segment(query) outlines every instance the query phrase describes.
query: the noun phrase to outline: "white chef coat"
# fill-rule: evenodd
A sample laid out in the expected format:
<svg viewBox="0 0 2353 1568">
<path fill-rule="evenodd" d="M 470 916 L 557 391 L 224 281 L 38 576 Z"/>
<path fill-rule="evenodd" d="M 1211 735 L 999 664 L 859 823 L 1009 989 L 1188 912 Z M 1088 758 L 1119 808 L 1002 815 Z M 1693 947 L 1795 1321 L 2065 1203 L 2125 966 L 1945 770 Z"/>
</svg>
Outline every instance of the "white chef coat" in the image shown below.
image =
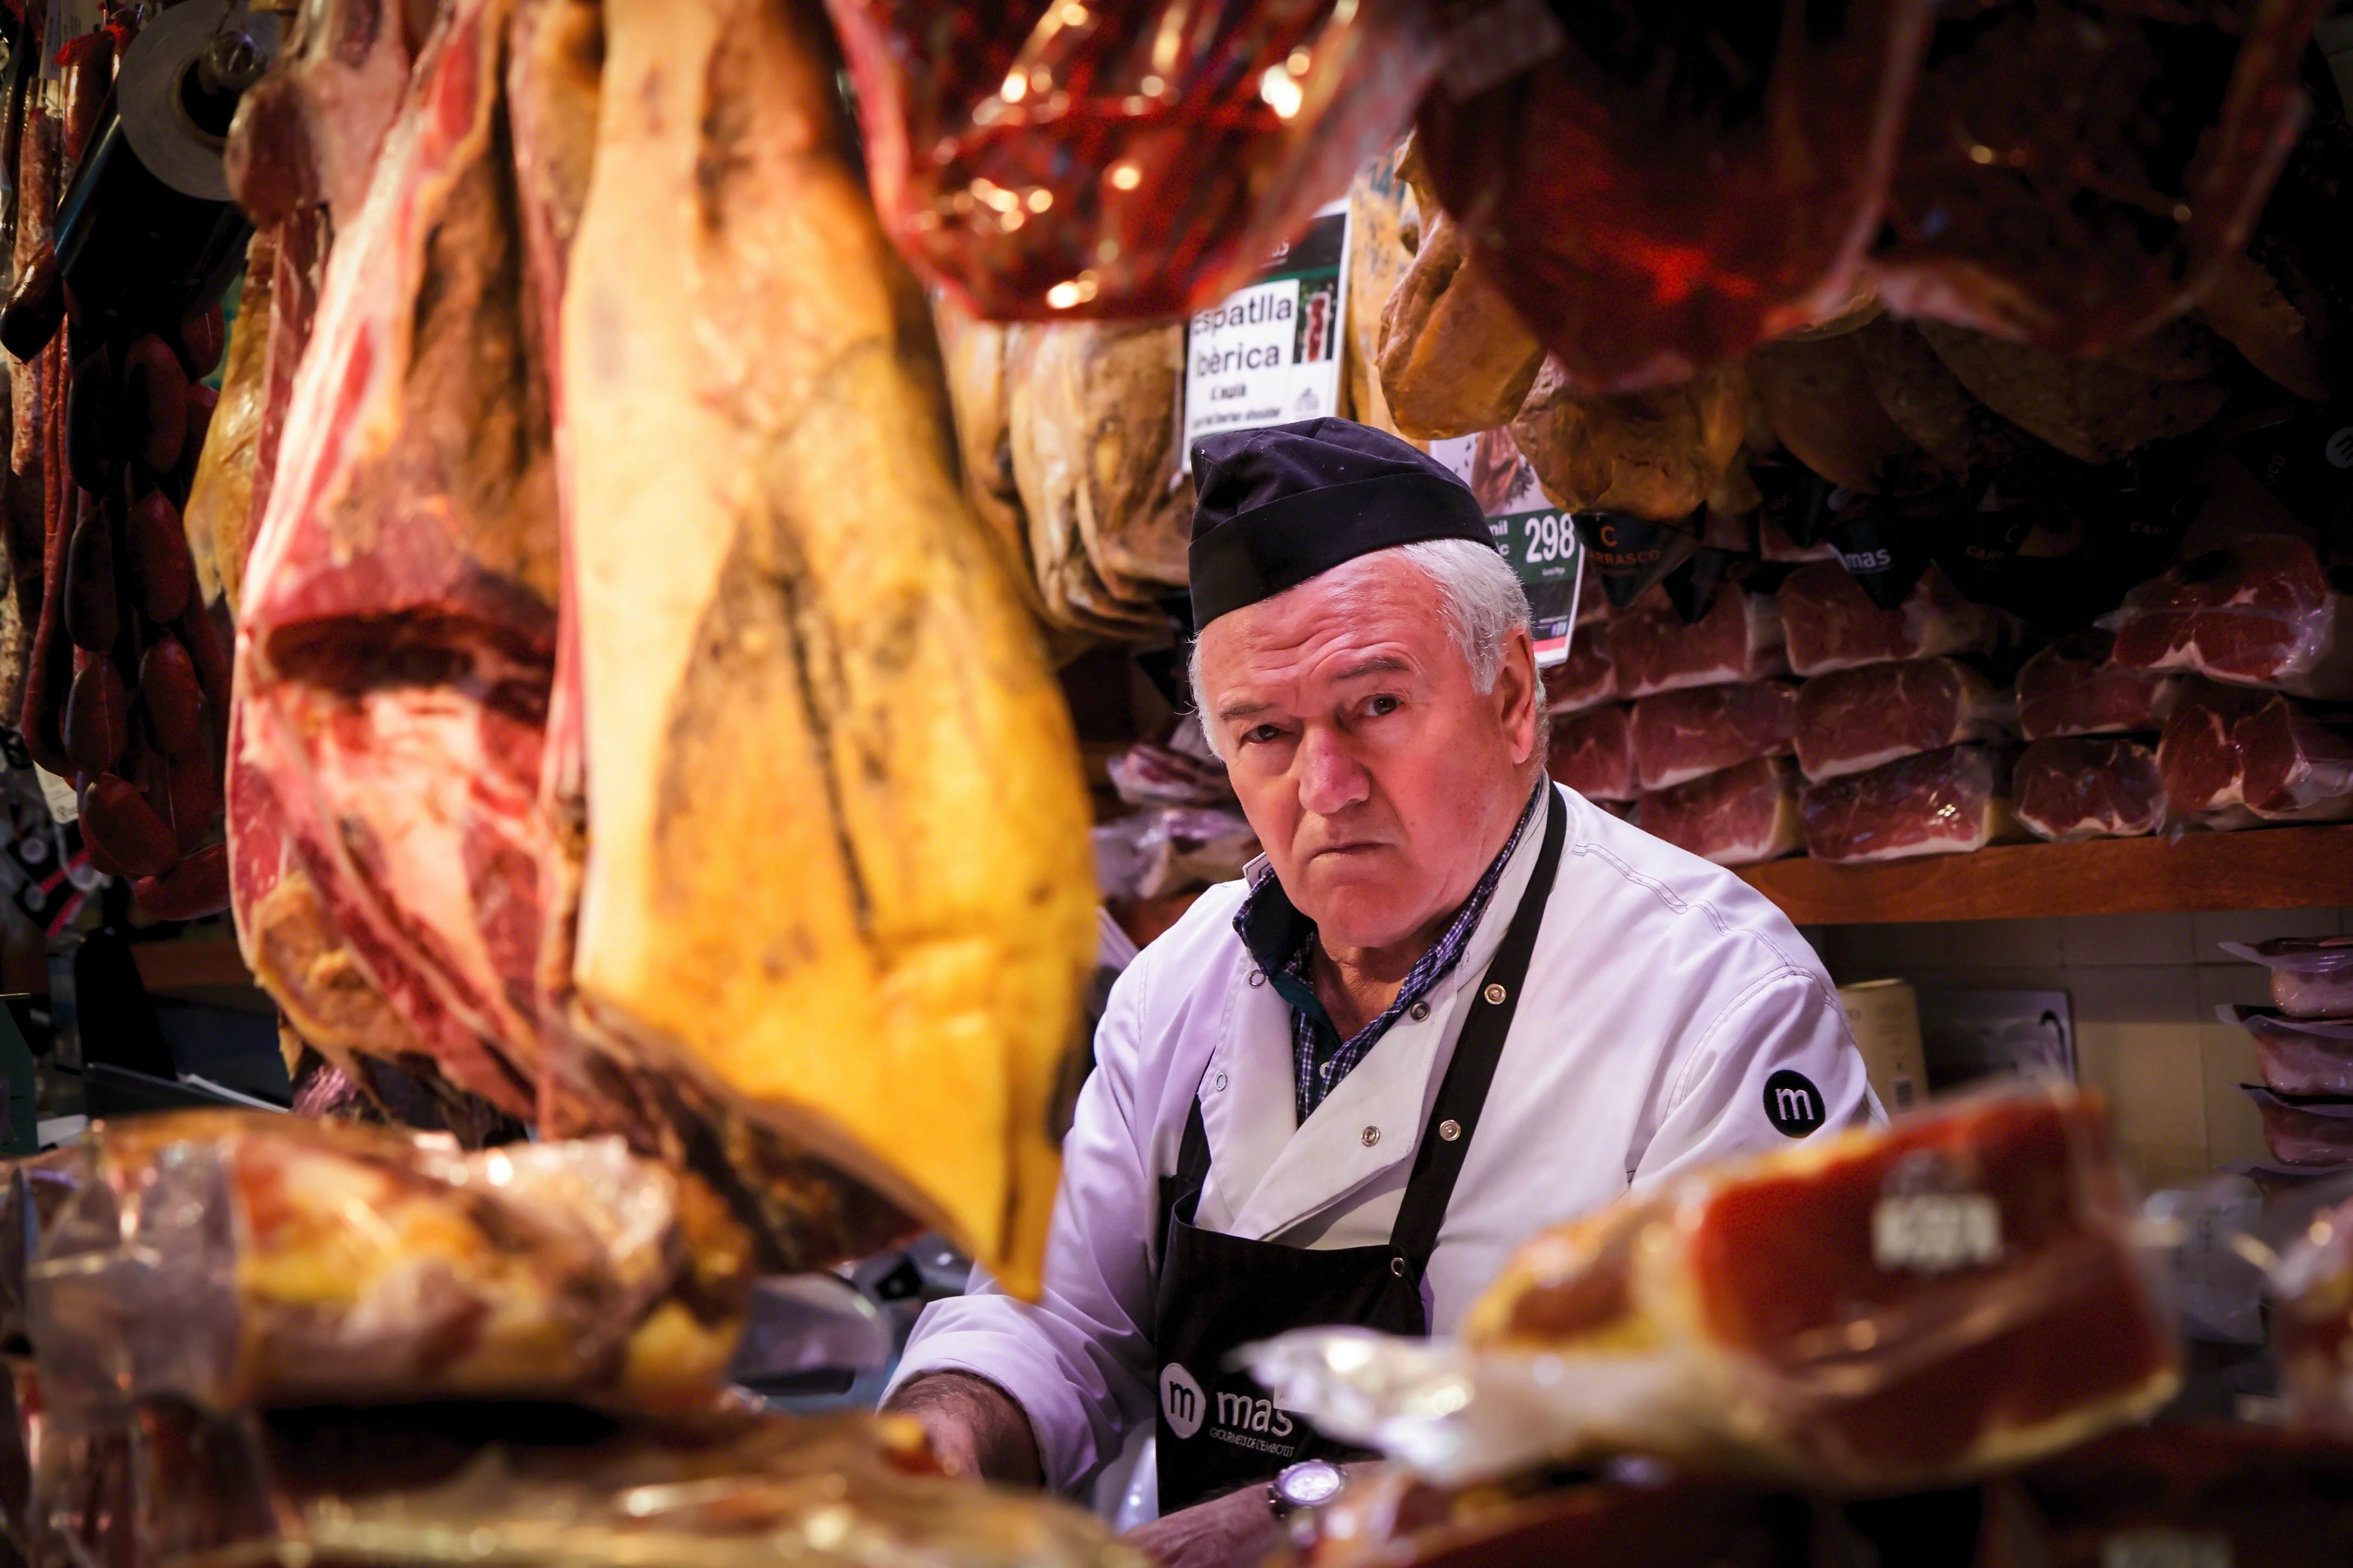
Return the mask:
<svg viewBox="0 0 2353 1568">
<path fill-rule="evenodd" d="M 893 1386 L 929 1371 L 967 1370 L 1004 1388 L 1028 1414 L 1050 1486 L 1072 1492 L 1120 1452 L 1124 1431 L 1153 1417 L 1159 1178 L 1170 1173 L 1197 1090 L 1212 1159 L 1194 1223 L 1222 1233 L 1316 1248 L 1385 1245 L 1466 1008 L 1527 886 L 1544 837 L 1539 818 L 1523 837 L 1455 970 L 1392 1027 L 1302 1124 L 1295 1116 L 1293 1017 L 1233 931 L 1235 912 L 1266 868 L 1205 892 L 1181 921 L 1141 953 L 1114 986 L 1096 1037 L 1096 1064 L 1070 1131 L 1039 1302 L 1013 1300 L 976 1269 L 969 1294 L 928 1307 L 909 1342 Z M 1560 788 L 1568 816 L 1563 856 L 1513 1026 L 1423 1282 L 1433 1332 L 1446 1333 L 1526 1236 L 1688 1167 L 1883 1118 L 1833 988 L 1816 956 L 1776 907 L 1728 872 L 1650 837 Z"/>
</svg>

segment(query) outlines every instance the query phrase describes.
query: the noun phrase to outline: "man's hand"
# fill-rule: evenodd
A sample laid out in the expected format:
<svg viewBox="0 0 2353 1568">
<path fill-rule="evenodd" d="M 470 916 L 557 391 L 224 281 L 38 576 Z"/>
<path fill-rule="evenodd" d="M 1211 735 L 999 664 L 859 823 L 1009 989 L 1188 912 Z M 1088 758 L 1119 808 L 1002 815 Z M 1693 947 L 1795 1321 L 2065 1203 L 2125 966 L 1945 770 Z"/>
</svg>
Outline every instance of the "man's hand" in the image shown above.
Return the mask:
<svg viewBox="0 0 2353 1568">
<path fill-rule="evenodd" d="M 1042 1469 L 1032 1428 L 1021 1406 L 996 1384 L 968 1373 L 941 1372 L 923 1375 L 899 1388 L 883 1405 L 884 1412 L 912 1416 L 923 1426 L 935 1456 L 949 1473 L 1034 1489 L 1042 1485 Z"/>
<path fill-rule="evenodd" d="M 1252 1485 L 1144 1524 L 1121 1538 L 1166 1568 L 1250 1568 L 1278 1544 L 1282 1532 L 1263 1485 Z"/>
</svg>

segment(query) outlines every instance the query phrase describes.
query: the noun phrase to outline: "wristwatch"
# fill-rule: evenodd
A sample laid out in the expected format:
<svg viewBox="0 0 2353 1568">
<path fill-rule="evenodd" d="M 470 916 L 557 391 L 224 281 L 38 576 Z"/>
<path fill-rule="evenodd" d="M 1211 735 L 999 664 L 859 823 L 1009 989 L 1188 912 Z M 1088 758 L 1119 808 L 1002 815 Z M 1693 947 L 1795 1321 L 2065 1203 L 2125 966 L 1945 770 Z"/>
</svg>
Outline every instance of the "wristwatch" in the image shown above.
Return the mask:
<svg viewBox="0 0 2353 1568">
<path fill-rule="evenodd" d="M 1268 1485 L 1269 1503 L 1277 1521 L 1283 1520 L 1301 1510 L 1328 1503 L 1341 1492 L 1345 1477 L 1337 1466 L 1322 1459 L 1307 1459 L 1286 1468 Z"/>
</svg>

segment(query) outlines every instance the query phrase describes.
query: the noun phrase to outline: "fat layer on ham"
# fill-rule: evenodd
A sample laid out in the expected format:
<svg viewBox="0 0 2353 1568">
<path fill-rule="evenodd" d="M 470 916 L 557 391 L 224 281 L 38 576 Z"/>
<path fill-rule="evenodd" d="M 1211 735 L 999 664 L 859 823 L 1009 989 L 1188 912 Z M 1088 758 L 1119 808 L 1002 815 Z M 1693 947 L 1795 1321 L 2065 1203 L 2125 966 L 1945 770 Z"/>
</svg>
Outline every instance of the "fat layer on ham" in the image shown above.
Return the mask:
<svg viewBox="0 0 2353 1568">
<path fill-rule="evenodd" d="M 1871 665 L 1816 677 L 1805 682 L 1796 698 L 1792 740 L 1800 766 L 1810 782 L 1819 782 L 1868 770 L 1907 755 L 1998 737 L 2004 731 L 2010 706 L 1978 670 L 1952 659 L 1940 658 Z"/>
<path fill-rule="evenodd" d="M 1800 804 L 1806 847 L 1813 858 L 1834 863 L 1866 863 L 1974 851 L 2012 835 L 2006 765 L 1999 753 L 1980 745 L 1961 745 L 1900 760 L 1861 773 L 1807 786 Z"/>
</svg>

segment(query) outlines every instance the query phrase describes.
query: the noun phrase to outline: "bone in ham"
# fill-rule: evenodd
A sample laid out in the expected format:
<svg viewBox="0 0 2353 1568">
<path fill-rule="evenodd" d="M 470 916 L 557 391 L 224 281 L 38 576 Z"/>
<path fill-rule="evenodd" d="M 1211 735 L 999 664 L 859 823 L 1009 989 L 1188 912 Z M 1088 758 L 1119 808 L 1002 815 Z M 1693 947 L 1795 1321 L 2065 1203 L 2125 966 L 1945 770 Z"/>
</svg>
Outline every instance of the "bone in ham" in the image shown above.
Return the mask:
<svg viewBox="0 0 2353 1568">
<path fill-rule="evenodd" d="M 1765 681 L 1683 689 L 1644 698 L 1632 706 L 1631 737 L 1637 776 L 1645 794 L 1665 789 L 1755 758 L 1785 755 L 1790 751 L 1799 707 L 1798 688 L 1787 682 Z"/>
<path fill-rule="evenodd" d="M 1058 1171 L 1046 1110 L 1094 942 L 1086 806 L 1067 714 L 1013 590 L 954 479 L 928 313 L 834 140 L 832 65 L 811 22 L 765 0 L 616 0 L 606 6 L 606 79 L 592 184 L 565 289 L 560 383 L 568 444 L 566 540 L 577 612 L 588 848 L 573 969 L 575 1019 L 604 1054 L 637 1073 L 677 1081 L 840 1163 L 919 1222 L 944 1225 L 1016 1290 L 1034 1289 Z"/>
<path fill-rule="evenodd" d="M 1753 681 L 1788 673 L 1781 613 L 1774 596 L 1727 584 L 1699 621 L 1687 624 L 1662 595 L 1650 599 L 1610 619 L 1605 633 L 1609 658 L 1616 671 L 1620 697 L 1630 699 L 1686 688 Z"/>
<path fill-rule="evenodd" d="M 1678 847 L 1721 865 L 1736 867 L 1764 862 L 1796 852 L 1802 845 L 1798 805 L 1800 779 L 1787 758 L 1768 757 L 1736 765 L 1641 797 L 1637 820 L 1643 830 Z"/>
<path fill-rule="evenodd" d="M 1800 802 L 1805 844 L 1812 858 L 1835 863 L 1867 863 L 1972 851 L 2015 836 L 2008 798 L 2007 765 L 2000 754 L 1982 746 L 1961 745 L 1888 763 L 1875 769 L 1806 786 Z"/>
<path fill-rule="evenodd" d="M 1811 677 L 1873 663 L 1993 650 L 2002 631 L 2000 617 L 1992 609 L 1965 601 L 1939 568 L 1930 566 L 1898 608 L 1882 610 L 1843 566 L 1824 563 L 1799 568 L 1782 585 L 1778 596 L 1789 666 L 1798 675 Z"/>
<path fill-rule="evenodd" d="M 2167 801 L 2155 751 L 2140 742 L 2107 736 L 2044 739 L 2026 745 L 2012 767 L 2014 812 L 2021 824 L 2041 839 L 2062 842 L 2093 838 L 2142 837 L 2159 830 L 2166 822 Z"/>
<path fill-rule="evenodd" d="M 1998 737 L 2005 731 L 2010 704 L 1977 669 L 1947 658 L 1876 664 L 1817 677 L 1806 682 L 1797 697 L 1793 741 L 1801 769 L 1812 783 L 1862 772 L 1905 756 Z"/>
<path fill-rule="evenodd" d="M 2020 668 L 2016 687 L 2019 729 L 2026 741 L 2090 734 L 2154 732 L 2161 729 L 2179 698 L 2183 682 L 2179 677 L 2156 677 L 2118 665 L 2112 657 L 2116 639 L 2109 634 L 2093 629 L 2065 637 L 2037 652 Z"/>
<path fill-rule="evenodd" d="M 1641 792 L 1635 774 L 1629 710 L 1625 705 L 1611 705 L 1560 717 L 1553 722 L 1546 768 L 1553 778 L 1591 800 L 1615 802 L 1633 800 Z"/>
<path fill-rule="evenodd" d="M 2122 607 L 2101 623 L 2115 630 L 2116 662 L 2128 668 L 2156 672 L 2184 669 L 2229 683 L 2268 688 L 2331 700 L 2353 699 L 2353 612 L 2312 546 L 2286 535 L 2261 535 L 2182 563 L 2128 594 Z"/>
</svg>

